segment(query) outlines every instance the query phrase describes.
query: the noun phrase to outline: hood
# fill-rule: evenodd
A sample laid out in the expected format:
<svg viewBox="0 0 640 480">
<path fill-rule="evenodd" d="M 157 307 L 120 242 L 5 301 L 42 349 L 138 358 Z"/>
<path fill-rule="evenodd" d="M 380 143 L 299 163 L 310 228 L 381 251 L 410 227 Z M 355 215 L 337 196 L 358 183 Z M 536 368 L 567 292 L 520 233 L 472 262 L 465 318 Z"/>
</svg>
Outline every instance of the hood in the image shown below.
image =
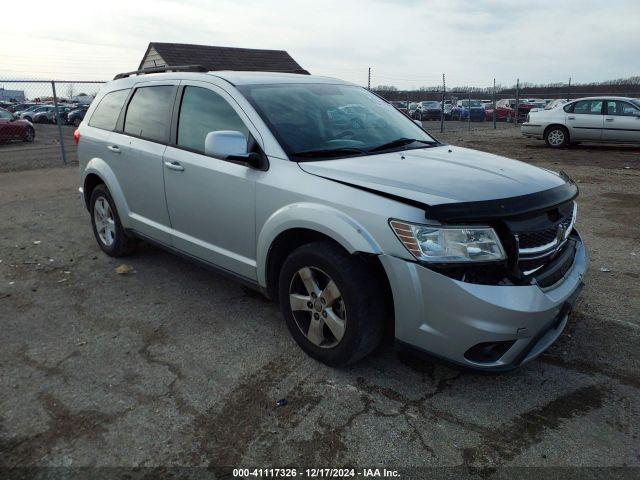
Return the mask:
<svg viewBox="0 0 640 480">
<path fill-rule="evenodd" d="M 454 146 L 436 147 L 350 158 L 298 163 L 301 169 L 311 174 L 431 206 L 452 203 L 485 201 L 527 195 L 554 188 L 565 184 L 565 179 L 555 173 L 522 162 L 483 152 Z"/>
</svg>

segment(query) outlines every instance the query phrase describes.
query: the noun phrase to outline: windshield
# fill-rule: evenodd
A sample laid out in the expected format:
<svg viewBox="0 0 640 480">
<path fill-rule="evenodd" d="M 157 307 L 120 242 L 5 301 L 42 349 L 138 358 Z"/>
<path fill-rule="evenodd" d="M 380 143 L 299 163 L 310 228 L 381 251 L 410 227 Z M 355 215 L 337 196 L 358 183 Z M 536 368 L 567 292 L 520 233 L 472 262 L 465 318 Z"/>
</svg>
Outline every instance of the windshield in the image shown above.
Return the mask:
<svg viewBox="0 0 640 480">
<path fill-rule="evenodd" d="M 287 154 L 295 161 L 323 158 L 334 158 L 368 154 L 373 148 L 377 152 L 384 151 L 389 143 L 388 149 L 424 148 L 428 144 L 438 143 L 411 120 L 387 102 L 361 87 L 346 85 L 318 84 L 271 84 L 267 85 L 248 85 L 238 87 L 272 131 Z"/>
</svg>

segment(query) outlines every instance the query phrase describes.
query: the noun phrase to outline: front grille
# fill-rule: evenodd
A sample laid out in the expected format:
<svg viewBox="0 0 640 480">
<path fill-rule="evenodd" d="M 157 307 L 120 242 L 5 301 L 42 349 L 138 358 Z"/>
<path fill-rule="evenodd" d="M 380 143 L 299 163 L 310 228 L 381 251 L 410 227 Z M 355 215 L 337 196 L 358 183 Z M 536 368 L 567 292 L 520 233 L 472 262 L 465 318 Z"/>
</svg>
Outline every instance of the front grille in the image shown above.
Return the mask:
<svg viewBox="0 0 640 480">
<path fill-rule="evenodd" d="M 568 217 L 566 217 L 559 222 L 549 227 L 542 230 L 527 232 L 522 232 L 518 233 L 519 243 L 520 248 L 537 248 L 548 244 L 554 241 L 557 235 L 559 225 L 563 225 L 566 230 L 568 230 L 572 222 L 572 214 Z"/>
<path fill-rule="evenodd" d="M 559 282 L 569 271 L 573 265 L 576 253 L 576 244 L 574 240 L 569 240 L 569 244 L 564 249 L 554 260 L 553 262 L 540 272 L 535 275 L 538 285 L 543 288 L 549 287 Z"/>
</svg>

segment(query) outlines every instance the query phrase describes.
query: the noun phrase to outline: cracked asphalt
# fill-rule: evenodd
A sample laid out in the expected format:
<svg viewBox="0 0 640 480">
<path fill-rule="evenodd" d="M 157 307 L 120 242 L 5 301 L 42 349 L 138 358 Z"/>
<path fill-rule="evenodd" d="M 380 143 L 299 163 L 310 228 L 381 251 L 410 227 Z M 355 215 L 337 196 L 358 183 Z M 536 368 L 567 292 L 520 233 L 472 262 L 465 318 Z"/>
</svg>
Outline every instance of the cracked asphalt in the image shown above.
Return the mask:
<svg viewBox="0 0 640 480">
<path fill-rule="evenodd" d="M 437 361 L 399 353 L 388 343 L 367 360 L 344 370 L 331 369 L 306 357 L 290 338 L 276 305 L 240 285 L 154 247 L 144 245 L 126 260 L 109 258 L 99 251 L 77 191 L 77 167 L 0 172 L 0 467 L 33 466 L 234 466 L 399 467 L 457 466 L 479 475 L 501 466 L 640 466 L 640 247 L 640 163 L 640 148 L 587 146 L 556 152 L 506 129 L 494 132 L 453 133 L 439 137 L 454 143 L 511 156 L 549 168 L 566 170 L 580 185 L 578 226 L 589 248 L 591 262 L 585 289 L 565 333 L 543 357 L 516 371 L 497 375 L 471 373 Z M 118 276 L 114 269 L 124 262 L 133 266 L 136 273 Z"/>
</svg>

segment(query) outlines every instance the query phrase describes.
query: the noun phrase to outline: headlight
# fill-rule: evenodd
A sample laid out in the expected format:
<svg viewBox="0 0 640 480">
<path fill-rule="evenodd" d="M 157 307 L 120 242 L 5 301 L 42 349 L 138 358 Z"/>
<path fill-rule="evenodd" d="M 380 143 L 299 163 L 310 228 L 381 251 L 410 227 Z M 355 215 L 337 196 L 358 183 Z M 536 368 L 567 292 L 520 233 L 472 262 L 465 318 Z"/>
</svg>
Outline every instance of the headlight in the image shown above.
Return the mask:
<svg viewBox="0 0 640 480">
<path fill-rule="evenodd" d="M 495 231 L 489 227 L 435 227 L 407 223 L 391 219 L 390 224 L 395 233 L 403 244 L 415 258 L 422 261 L 438 263 L 482 262 L 503 260 L 507 257 Z"/>
</svg>

